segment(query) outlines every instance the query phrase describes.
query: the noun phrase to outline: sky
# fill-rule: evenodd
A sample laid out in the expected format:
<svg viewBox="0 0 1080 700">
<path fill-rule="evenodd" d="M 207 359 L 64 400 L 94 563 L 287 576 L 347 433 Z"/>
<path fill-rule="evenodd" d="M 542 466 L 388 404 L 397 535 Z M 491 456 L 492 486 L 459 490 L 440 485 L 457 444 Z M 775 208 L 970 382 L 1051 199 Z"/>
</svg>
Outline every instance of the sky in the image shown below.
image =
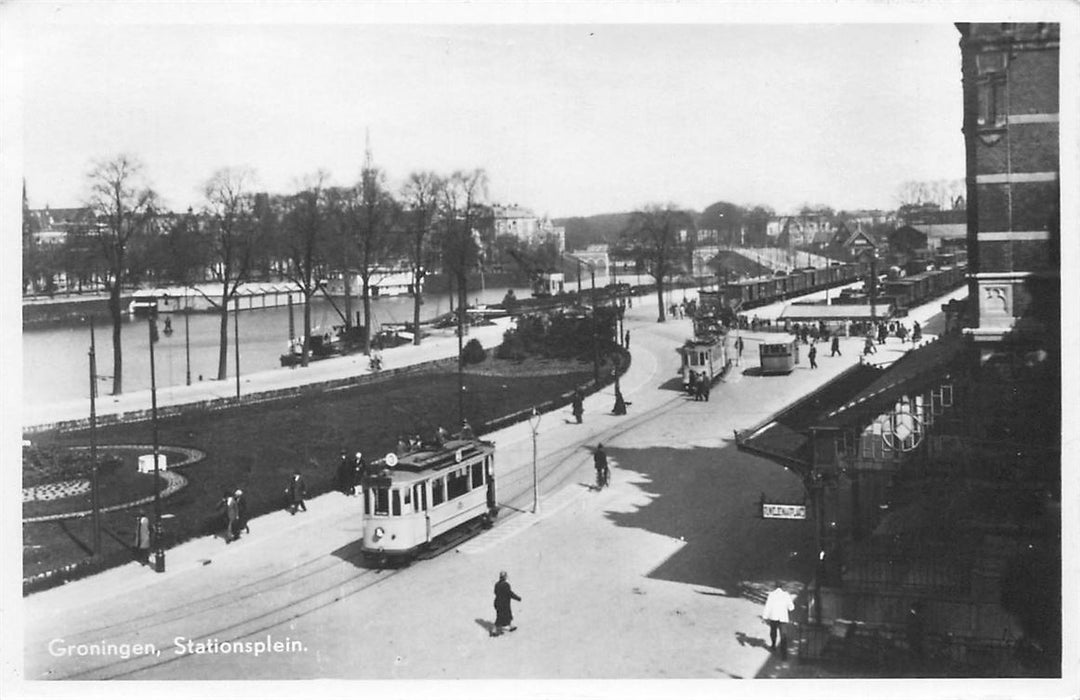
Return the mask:
<svg viewBox="0 0 1080 700">
<path fill-rule="evenodd" d="M 201 205 L 200 186 L 221 166 L 253 167 L 261 191 L 294 192 L 302 178 L 323 168 L 337 185 L 358 180 L 368 134 L 373 158 L 395 188 L 415 170 L 485 169 L 491 202 L 518 204 L 554 218 L 631 210 L 656 201 L 699 210 L 717 201 L 770 206 L 782 213 L 813 202 L 839 209 L 897 207 L 901 182 L 962 179 L 964 175 L 959 34 L 950 21 L 805 24 L 786 21 L 784 16 L 726 24 L 718 14 L 699 21 L 608 14 L 596 22 L 457 22 L 396 16 L 384 22 L 352 13 L 345 22 L 325 16 L 301 23 L 235 16 L 181 16 L 162 12 L 107 22 L 91 14 L 33 16 L 22 33 L 22 170 L 31 207 L 75 207 L 86 200 L 92 162 L 128 152 L 143 161 L 147 181 L 176 211 Z"/>
</svg>

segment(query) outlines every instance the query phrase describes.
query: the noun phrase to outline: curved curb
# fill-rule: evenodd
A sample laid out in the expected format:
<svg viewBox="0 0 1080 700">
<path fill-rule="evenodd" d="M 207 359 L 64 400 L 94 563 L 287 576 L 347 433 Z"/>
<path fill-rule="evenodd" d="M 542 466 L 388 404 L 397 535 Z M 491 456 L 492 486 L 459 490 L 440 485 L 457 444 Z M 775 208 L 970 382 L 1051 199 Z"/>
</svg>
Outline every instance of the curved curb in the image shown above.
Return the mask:
<svg viewBox="0 0 1080 700">
<path fill-rule="evenodd" d="M 178 468 L 190 466 L 204 459 L 206 455 L 201 451 L 190 448 L 167 446 L 163 448 L 159 446 L 159 451 L 177 452 L 183 455 L 181 461 L 160 472 L 166 483 L 165 487 L 158 493 L 125 503 L 99 508 L 101 513 L 118 511 L 149 503 L 158 498 L 165 498 L 174 494 L 187 485 L 188 481 L 185 477 L 171 470 Z M 82 518 L 93 514 L 93 509 L 25 518 L 21 519 L 23 524 Z M 152 450 L 153 445 L 110 445 L 97 447 L 99 449 Z M 87 447 L 78 446 L 70 449 L 87 450 Z"/>
</svg>

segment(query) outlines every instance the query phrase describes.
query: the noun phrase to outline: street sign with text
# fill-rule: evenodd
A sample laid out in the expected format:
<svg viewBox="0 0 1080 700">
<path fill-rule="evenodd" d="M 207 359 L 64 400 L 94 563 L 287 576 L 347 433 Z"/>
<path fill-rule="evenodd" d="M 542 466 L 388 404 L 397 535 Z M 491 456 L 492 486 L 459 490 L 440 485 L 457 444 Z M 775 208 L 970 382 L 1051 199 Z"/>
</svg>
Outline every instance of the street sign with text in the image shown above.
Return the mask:
<svg viewBox="0 0 1080 700">
<path fill-rule="evenodd" d="M 788 519 L 805 520 L 807 516 L 807 509 L 805 504 L 791 504 L 769 503 L 761 502 L 762 513 L 762 517 L 768 519 Z"/>
</svg>

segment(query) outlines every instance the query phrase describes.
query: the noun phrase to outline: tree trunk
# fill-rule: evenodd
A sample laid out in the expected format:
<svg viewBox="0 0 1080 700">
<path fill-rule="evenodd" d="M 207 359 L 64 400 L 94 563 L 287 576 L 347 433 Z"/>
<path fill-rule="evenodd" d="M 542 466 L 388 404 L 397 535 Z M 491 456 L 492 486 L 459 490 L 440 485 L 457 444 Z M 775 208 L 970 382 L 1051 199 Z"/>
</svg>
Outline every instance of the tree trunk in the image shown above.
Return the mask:
<svg viewBox="0 0 1080 700">
<path fill-rule="evenodd" d="M 219 364 L 217 378 L 219 380 L 223 380 L 227 377 L 228 333 L 228 295 L 226 291 L 223 291 L 220 310 L 219 339 Z"/>
<path fill-rule="evenodd" d="M 364 330 L 363 334 L 364 342 L 364 351 L 366 355 L 370 355 L 371 347 L 371 322 L 370 291 L 369 278 L 366 276 L 362 276 L 362 300 L 364 324 Z"/>
<path fill-rule="evenodd" d="M 304 318 L 303 322 L 304 334 L 304 339 L 302 349 L 301 367 L 307 367 L 309 364 L 310 342 L 311 332 L 311 297 L 312 291 L 309 289 L 303 289 L 304 303 Z"/>
<path fill-rule="evenodd" d="M 414 309 L 413 318 L 414 322 L 413 326 L 414 337 L 413 344 L 417 346 L 421 344 L 420 321 L 422 298 L 421 290 L 422 278 L 419 267 L 415 267 L 413 273 L 413 279 Z M 419 259 L 419 254 L 416 258 Z"/>
<path fill-rule="evenodd" d="M 458 311 L 461 322 L 461 326 L 462 338 L 468 334 L 467 300 L 467 273 L 463 268 L 460 274 L 459 280 L 458 299 Z"/>
<path fill-rule="evenodd" d="M 343 272 L 343 277 L 345 301 L 345 329 L 348 330 L 352 324 L 352 303 L 351 272 L 346 268 Z"/>
<path fill-rule="evenodd" d="M 113 389 L 112 394 L 117 396 L 122 394 L 122 357 L 121 334 L 122 326 L 120 294 L 120 285 L 118 281 L 110 290 L 109 307 L 112 322 L 113 360 Z"/>
<path fill-rule="evenodd" d="M 658 319 L 658 323 L 662 323 L 665 322 L 665 308 L 663 294 L 664 294 L 663 281 L 663 275 L 655 275 L 659 314 Z"/>
</svg>

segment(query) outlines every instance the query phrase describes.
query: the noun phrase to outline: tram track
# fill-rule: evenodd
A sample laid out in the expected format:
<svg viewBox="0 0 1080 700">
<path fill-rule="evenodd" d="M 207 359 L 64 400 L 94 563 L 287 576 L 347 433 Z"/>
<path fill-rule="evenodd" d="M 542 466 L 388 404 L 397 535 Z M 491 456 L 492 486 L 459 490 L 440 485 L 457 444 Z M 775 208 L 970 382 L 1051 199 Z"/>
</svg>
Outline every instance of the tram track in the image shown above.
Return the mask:
<svg viewBox="0 0 1080 700">
<path fill-rule="evenodd" d="M 353 557 L 342 557 L 340 553 L 326 553 L 308 559 L 289 569 L 272 573 L 223 592 L 218 592 L 149 613 L 125 618 L 122 622 L 91 627 L 64 637 L 67 644 L 94 643 L 104 639 L 133 638 L 154 645 L 154 653 L 122 659 L 114 658 L 49 678 L 82 679 L 112 679 L 127 678 L 170 665 L 199 654 L 176 646 L 177 630 L 183 629 L 183 638 L 195 641 L 212 640 L 220 644 L 241 642 L 271 631 L 370 589 L 409 569 L 358 569 Z M 681 395 L 675 392 L 672 397 L 585 438 L 561 446 L 541 457 L 541 477 L 550 492 L 569 487 L 592 453 L 584 448 L 596 441 L 607 442 L 629 433 L 682 401 Z M 527 499 L 532 489 L 532 472 L 526 465 L 500 476 L 499 491 L 511 494 L 499 504 L 519 511 L 516 505 Z M 646 351 L 641 354 L 652 359 L 653 367 L 645 384 L 658 378 L 656 353 Z M 473 535 L 417 560 L 433 559 Z M 339 527 L 351 518 L 344 517 L 327 522 L 327 527 Z M 272 604 L 259 606 L 258 610 L 242 610 L 253 601 Z M 335 575 L 336 571 L 347 571 L 345 576 Z M 483 535 L 487 530 L 478 529 L 476 535 Z"/>
</svg>

